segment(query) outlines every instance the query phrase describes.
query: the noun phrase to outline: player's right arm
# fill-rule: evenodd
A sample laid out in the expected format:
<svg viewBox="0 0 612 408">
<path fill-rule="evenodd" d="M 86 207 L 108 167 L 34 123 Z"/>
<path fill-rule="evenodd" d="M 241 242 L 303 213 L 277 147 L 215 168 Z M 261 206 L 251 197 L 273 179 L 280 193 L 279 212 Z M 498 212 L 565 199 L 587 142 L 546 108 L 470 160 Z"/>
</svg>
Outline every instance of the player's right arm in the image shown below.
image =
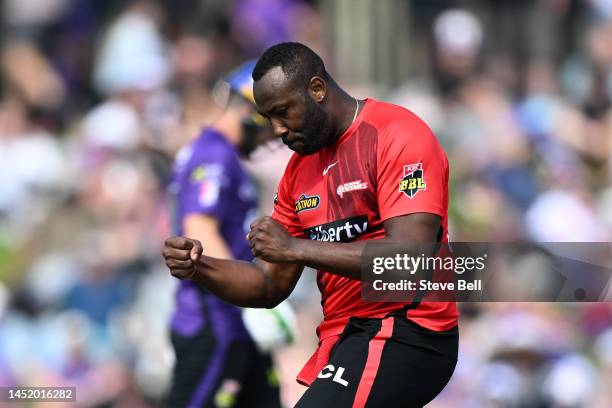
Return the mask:
<svg viewBox="0 0 612 408">
<path fill-rule="evenodd" d="M 182 237 L 173 237 L 166 240 L 164 251 L 166 263 L 172 275 L 180 279 L 190 279 L 227 302 L 242 307 L 273 308 L 287 298 L 293 290 L 303 270 L 303 265 L 295 262 L 271 263 L 257 258 L 251 262 L 224 259 L 217 253 L 209 251 L 208 236 L 202 236 L 206 255 L 202 255 L 203 249 L 199 240 Z M 287 184 L 291 178 L 284 176 L 280 183 L 272 217 L 276 220 L 293 236 L 303 235 L 290 198 Z M 226 206 L 216 205 L 217 211 L 223 211 Z"/>
<path fill-rule="evenodd" d="M 163 253 L 168 267 L 174 277 L 181 279 L 190 279 L 222 299 L 228 302 L 241 307 L 270 308 L 274 307 L 287 298 L 294 288 L 301 274 L 303 266 L 293 263 L 272 264 L 262 260 L 257 259 L 252 262 L 222 259 L 202 255 L 202 246 L 199 241 L 183 237 L 171 237 L 166 240 Z"/>
</svg>

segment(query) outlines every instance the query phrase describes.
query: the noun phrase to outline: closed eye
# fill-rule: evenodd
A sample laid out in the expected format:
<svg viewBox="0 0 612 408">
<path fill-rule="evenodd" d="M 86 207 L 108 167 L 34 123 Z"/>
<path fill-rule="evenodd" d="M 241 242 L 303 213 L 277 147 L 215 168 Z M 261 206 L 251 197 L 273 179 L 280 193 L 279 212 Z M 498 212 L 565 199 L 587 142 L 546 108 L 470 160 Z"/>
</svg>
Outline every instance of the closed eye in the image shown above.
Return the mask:
<svg viewBox="0 0 612 408">
<path fill-rule="evenodd" d="M 280 108 L 275 108 L 272 113 L 273 113 L 274 116 L 279 116 L 284 117 L 286 114 L 288 110 L 288 108 L 286 107 L 278 107 Z"/>
</svg>

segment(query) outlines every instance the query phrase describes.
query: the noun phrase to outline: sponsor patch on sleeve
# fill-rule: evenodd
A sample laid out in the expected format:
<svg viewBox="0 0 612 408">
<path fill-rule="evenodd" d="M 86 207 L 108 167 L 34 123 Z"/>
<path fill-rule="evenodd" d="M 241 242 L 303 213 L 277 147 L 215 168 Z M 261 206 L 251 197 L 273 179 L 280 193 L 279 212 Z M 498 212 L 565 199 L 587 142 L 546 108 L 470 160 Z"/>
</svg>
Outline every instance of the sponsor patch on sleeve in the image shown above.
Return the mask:
<svg viewBox="0 0 612 408">
<path fill-rule="evenodd" d="M 303 211 L 316 209 L 320 203 L 320 197 L 317 195 L 309 196 L 305 194 L 301 194 L 295 204 L 295 209 L 296 215 Z"/>
<path fill-rule="evenodd" d="M 409 164 L 404 166 L 404 173 L 402 178 L 399 183 L 399 191 L 403 193 L 410 198 L 412 198 L 421 190 L 426 190 L 426 185 L 422 163 L 417 163 L 413 164 Z"/>
</svg>

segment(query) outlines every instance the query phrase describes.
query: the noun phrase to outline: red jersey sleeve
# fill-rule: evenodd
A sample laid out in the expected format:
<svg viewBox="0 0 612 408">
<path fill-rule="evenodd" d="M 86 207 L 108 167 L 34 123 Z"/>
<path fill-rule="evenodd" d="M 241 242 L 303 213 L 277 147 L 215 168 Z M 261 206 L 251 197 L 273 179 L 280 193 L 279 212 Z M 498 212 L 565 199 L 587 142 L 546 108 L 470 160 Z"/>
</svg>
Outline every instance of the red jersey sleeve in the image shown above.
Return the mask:
<svg viewBox="0 0 612 408">
<path fill-rule="evenodd" d="M 289 184 L 291 179 L 289 165 L 288 166 L 279 184 L 277 192 L 274 199 L 274 207 L 271 217 L 276 221 L 283 225 L 287 229 L 289 233 L 295 237 L 299 237 L 304 235 L 302 228 L 296 213 L 295 212 L 295 207 L 290 192 L 290 186 Z"/>
<path fill-rule="evenodd" d="M 377 151 L 377 195 L 381 220 L 403 215 L 420 212 L 432 213 L 444 217 L 447 210 L 448 196 L 448 163 L 445 153 L 433 133 L 423 121 L 411 112 L 407 111 L 405 115 L 394 118 L 383 127 L 380 133 Z"/>
</svg>

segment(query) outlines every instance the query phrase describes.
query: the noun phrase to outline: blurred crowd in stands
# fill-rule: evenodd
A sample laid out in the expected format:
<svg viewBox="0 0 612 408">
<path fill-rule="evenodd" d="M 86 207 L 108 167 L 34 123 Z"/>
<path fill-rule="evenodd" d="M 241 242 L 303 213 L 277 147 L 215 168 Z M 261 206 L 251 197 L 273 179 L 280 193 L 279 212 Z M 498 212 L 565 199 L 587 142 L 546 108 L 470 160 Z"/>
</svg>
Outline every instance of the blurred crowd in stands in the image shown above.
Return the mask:
<svg viewBox="0 0 612 408">
<path fill-rule="evenodd" d="M 268 45 L 287 40 L 302 41 L 324 56 L 331 72 L 347 89 L 367 89 L 368 84 L 343 84 L 341 76 L 335 74 L 332 45 L 325 35 L 329 17 L 322 13 L 321 1 L 283 0 L 167 0 L 151 1 L 3 0 L 0 42 L 0 385 L 77 386 L 78 406 L 149 407 L 158 404 L 168 386 L 173 360 L 167 328 L 176 283 L 167 273 L 160 254 L 164 239 L 170 235 L 165 189 L 175 152 L 221 112 L 223 96 L 214 83 L 239 62 L 258 56 Z M 384 94 L 355 94 L 399 103 L 422 116 L 440 138 L 451 163 L 450 233 L 452 241 L 611 241 L 612 222 L 612 0 L 426 1 L 414 0 L 410 14 L 412 75 Z M 460 358 L 453 380 L 430 407 L 612 407 L 612 303 L 570 304 L 462 303 Z M 304 390 L 293 378 L 314 348 L 320 309 L 313 274 L 306 274 L 294 296 L 302 330 L 296 345 L 277 353 L 285 403 L 290 406 Z M 249 165 L 261 188 L 261 214 L 269 214 L 275 185 L 290 154 L 285 148 L 260 152 Z"/>
</svg>

